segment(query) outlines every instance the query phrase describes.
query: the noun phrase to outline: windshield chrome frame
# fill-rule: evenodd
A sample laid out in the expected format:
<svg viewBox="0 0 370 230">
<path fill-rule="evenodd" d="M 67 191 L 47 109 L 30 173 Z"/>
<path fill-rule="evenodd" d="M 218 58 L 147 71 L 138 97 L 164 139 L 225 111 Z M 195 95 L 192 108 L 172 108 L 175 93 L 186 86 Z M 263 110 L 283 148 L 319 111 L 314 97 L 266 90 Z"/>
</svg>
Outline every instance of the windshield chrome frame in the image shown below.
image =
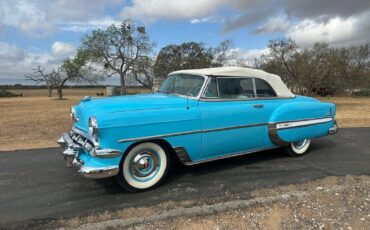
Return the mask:
<svg viewBox="0 0 370 230">
<path fill-rule="evenodd" d="M 195 100 L 199 100 L 203 94 L 203 93 L 205 89 L 208 84 L 208 76 L 204 75 L 192 74 L 186 74 L 187 75 L 199 76 L 204 78 L 204 80 L 202 84 L 201 88 L 197 96 L 189 96 L 180 94 L 170 93 L 166 93 L 158 91 L 156 91 L 156 93 L 160 93 L 164 94 L 175 95 L 181 97 Z M 185 74 L 179 73 L 180 74 L 175 73 L 174 74 L 170 74 L 166 77 L 169 77 L 173 75 L 185 75 Z"/>
</svg>

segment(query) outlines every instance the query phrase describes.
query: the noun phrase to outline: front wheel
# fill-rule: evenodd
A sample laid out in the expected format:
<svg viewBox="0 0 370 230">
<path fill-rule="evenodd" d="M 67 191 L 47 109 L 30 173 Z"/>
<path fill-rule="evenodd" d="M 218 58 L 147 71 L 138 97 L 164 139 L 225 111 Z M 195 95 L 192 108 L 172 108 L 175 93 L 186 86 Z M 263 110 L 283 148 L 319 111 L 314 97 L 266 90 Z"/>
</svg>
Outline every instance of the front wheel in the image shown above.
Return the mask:
<svg viewBox="0 0 370 230">
<path fill-rule="evenodd" d="M 120 186 L 126 190 L 130 192 L 136 192 L 148 190 L 153 188 L 157 186 L 163 182 L 168 171 L 169 165 L 169 159 L 168 152 L 158 144 L 151 142 L 146 142 L 137 145 L 131 149 L 128 153 L 124 155 L 122 160 L 120 164 L 120 172 L 117 176 L 117 180 Z"/>
<path fill-rule="evenodd" d="M 311 139 L 305 139 L 297 142 L 293 142 L 289 144 L 291 145 L 285 147 L 285 153 L 290 156 L 297 157 L 297 156 L 301 156 L 307 153 L 309 149 L 311 143 Z"/>
</svg>

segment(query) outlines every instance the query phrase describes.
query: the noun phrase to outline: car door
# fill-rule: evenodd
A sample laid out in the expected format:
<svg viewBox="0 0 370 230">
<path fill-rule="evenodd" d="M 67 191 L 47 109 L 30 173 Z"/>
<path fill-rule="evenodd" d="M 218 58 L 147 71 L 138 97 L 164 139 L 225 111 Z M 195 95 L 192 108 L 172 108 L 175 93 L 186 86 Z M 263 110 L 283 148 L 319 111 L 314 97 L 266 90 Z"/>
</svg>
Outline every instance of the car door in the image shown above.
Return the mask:
<svg viewBox="0 0 370 230">
<path fill-rule="evenodd" d="M 245 77 L 212 77 L 209 83 L 204 96 L 200 101 L 200 107 L 202 123 L 202 159 L 207 159 L 217 157 L 226 156 L 230 154 L 236 154 L 258 149 L 263 147 L 265 133 L 267 133 L 267 125 L 268 115 L 260 101 L 255 99 L 256 91 L 254 85 L 254 79 Z"/>
</svg>

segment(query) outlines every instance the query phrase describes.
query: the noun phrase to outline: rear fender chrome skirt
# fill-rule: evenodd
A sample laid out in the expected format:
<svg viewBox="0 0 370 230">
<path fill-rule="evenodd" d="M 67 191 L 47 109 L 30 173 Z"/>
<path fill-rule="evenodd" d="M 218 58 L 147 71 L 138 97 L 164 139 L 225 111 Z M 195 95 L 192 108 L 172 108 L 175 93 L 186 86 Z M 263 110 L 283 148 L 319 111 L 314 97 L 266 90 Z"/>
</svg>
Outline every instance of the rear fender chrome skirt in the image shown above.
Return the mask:
<svg viewBox="0 0 370 230">
<path fill-rule="evenodd" d="M 338 131 L 338 127 L 334 118 L 332 117 L 324 117 L 326 118 L 307 119 L 301 120 L 297 120 L 281 122 L 269 123 L 269 127 L 268 131 L 270 139 L 275 145 L 281 146 L 285 146 L 289 144 L 290 143 L 285 141 L 279 136 L 278 131 L 280 130 L 309 126 L 333 121 L 334 119 L 334 126 L 328 130 L 328 134 L 334 134 Z"/>
</svg>

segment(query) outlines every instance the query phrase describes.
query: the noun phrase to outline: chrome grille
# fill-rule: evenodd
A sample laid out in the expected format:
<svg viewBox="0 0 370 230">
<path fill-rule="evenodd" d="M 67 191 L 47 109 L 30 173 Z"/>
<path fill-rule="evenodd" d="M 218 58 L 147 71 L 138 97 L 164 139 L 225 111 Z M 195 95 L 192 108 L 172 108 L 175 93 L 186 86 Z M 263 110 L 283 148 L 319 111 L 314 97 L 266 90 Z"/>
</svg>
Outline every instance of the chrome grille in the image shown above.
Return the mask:
<svg viewBox="0 0 370 230">
<path fill-rule="evenodd" d="M 98 147 L 98 143 L 91 137 L 87 134 L 83 133 L 83 131 L 76 129 L 78 128 L 73 128 L 72 131 L 70 131 L 69 135 L 73 142 L 80 147 L 90 152 L 90 151 L 96 147 Z"/>
</svg>

